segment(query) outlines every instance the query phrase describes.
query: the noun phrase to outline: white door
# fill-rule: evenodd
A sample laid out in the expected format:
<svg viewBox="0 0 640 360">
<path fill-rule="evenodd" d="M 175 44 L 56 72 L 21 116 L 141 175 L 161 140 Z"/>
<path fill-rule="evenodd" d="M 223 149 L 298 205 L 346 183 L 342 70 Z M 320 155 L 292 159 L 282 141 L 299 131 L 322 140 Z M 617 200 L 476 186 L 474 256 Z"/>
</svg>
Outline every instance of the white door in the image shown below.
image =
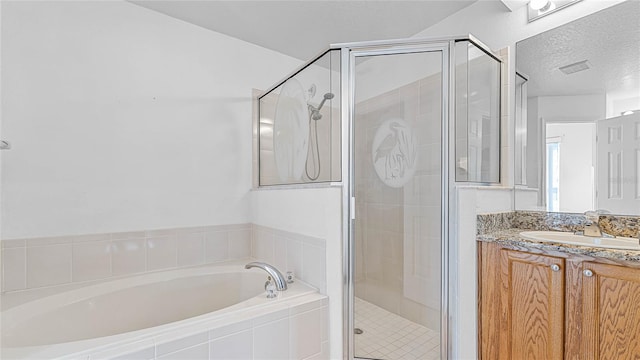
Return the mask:
<svg viewBox="0 0 640 360">
<path fill-rule="evenodd" d="M 616 214 L 640 214 L 640 113 L 602 120 L 597 122 L 597 205 L 598 209 L 604 209 Z"/>
</svg>

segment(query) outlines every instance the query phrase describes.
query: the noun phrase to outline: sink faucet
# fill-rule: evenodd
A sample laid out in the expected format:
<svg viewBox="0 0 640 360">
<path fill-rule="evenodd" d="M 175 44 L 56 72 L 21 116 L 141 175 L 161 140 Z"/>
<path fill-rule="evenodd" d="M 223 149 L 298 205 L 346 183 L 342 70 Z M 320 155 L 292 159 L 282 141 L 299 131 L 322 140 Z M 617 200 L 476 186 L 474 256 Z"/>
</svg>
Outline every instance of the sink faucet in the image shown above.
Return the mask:
<svg viewBox="0 0 640 360">
<path fill-rule="evenodd" d="M 268 273 L 274 281 L 278 291 L 282 291 L 287 290 L 287 283 L 285 278 L 280 271 L 279 271 L 273 266 L 263 262 L 252 262 L 245 265 L 245 269 L 249 269 L 255 267 L 262 269 Z"/>
<path fill-rule="evenodd" d="M 600 211 L 588 211 L 584 213 L 586 220 L 583 232 L 583 236 L 598 237 L 602 237 L 602 231 L 598 223 L 600 215 Z"/>
<path fill-rule="evenodd" d="M 606 214 L 610 214 L 610 212 L 606 210 L 597 210 L 593 211 L 588 211 L 584 213 L 586 220 L 585 224 L 584 229 L 581 235 L 592 237 L 600 237 L 615 238 L 616 236 L 607 233 L 602 230 L 599 225 L 599 220 L 601 215 Z"/>
</svg>

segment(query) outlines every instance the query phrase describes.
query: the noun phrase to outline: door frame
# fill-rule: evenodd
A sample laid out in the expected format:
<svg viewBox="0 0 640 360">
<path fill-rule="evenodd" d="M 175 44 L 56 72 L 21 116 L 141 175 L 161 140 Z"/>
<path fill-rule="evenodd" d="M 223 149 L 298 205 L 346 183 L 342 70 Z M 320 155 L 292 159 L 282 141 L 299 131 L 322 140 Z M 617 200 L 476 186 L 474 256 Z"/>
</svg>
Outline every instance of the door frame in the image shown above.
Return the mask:
<svg viewBox="0 0 640 360">
<path fill-rule="evenodd" d="M 354 235 L 355 215 L 355 154 L 354 147 L 355 125 L 355 61 L 357 57 L 393 55 L 440 51 L 442 55 L 441 144 L 441 269 L 440 347 L 442 359 L 448 359 L 451 348 L 449 318 L 449 246 L 450 226 L 449 205 L 453 198 L 451 191 L 455 177 L 453 173 L 454 149 L 454 140 L 453 136 L 455 107 L 454 109 L 455 89 L 449 84 L 455 84 L 454 78 L 455 70 L 454 53 L 456 39 L 398 43 L 381 42 L 356 44 L 349 44 L 341 48 L 341 84 L 342 158 L 343 189 L 342 193 L 343 225 L 343 271 L 344 277 L 343 300 L 343 358 L 348 360 L 355 359 L 353 328 L 354 330 L 355 264 L 355 239 Z"/>
</svg>

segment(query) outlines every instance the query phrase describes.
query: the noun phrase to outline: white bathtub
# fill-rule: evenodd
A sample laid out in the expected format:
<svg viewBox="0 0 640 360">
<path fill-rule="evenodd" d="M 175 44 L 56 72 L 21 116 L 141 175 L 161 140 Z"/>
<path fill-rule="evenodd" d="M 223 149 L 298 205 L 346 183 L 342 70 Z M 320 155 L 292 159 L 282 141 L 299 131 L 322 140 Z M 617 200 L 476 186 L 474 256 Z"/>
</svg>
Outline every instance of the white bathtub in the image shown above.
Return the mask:
<svg viewBox="0 0 640 360">
<path fill-rule="evenodd" d="M 110 349 L 133 349 L 181 338 L 188 334 L 210 331 L 221 326 L 288 308 L 305 300 L 314 301 L 321 297 L 316 290 L 299 282 L 294 283 L 276 299 L 267 299 L 264 294 L 264 285 L 267 275 L 262 269 L 245 270 L 243 262 L 214 266 L 207 266 L 154 273 L 105 282 L 49 296 L 8 309 L 1 314 L 2 336 L 2 358 L 95 358 L 106 357 Z"/>
</svg>

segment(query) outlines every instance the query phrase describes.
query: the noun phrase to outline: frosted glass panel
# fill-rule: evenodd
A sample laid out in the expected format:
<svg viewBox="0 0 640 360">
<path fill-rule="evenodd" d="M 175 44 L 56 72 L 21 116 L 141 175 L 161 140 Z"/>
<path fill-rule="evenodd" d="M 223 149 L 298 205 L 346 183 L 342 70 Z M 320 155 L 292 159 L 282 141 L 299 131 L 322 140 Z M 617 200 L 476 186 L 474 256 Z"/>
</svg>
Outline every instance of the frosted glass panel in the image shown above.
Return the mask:
<svg viewBox="0 0 640 360">
<path fill-rule="evenodd" d="M 500 62 L 485 53 L 469 41 L 461 41 L 456 44 L 456 91 L 455 104 L 456 126 L 455 131 L 456 147 L 456 181 L 484 182 L 495 183 L 500 181 Z"/>
<path fill-rule="evenodd" d="M 259 172 L 259 185 L 274 185 L 340 181 L 340 140 L 339 51 L 330 51 L 266 94 L 260 97 L 259 104 L 258 142 L 259 146 L 258 164 Z"/>
<path fill-rule="evenodd" d="M 355 327 L 363 332 L 354 336 L 356 357 L 391 360 L 440 358 L 440 347 L 433 345 L 440 342 L 441 259 L 442 103 L 442 53 L 435 51 L 429 52 L 357 57 L 355 76 L 355 153 L 354 158 L 355 172 L 356 216 L 354 233 L 355 241 Z M 398 338 L 408 339 L 402 346 L 398 347 Z M 409 347 L 414 353 L 407 354 Z"/>
</svg>

